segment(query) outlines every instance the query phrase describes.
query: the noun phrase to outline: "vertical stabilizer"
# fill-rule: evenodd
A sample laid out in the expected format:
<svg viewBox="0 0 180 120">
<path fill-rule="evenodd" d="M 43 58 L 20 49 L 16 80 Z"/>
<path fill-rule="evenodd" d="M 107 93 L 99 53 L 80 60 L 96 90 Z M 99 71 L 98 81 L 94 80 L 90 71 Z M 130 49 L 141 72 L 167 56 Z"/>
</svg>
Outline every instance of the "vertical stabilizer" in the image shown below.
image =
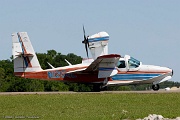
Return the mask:
<svg viewBox="0 0 180 120">
<path fill-rule="evenodd" d="M 30 40 L 27 34 L 27 32 L 19 32 L 17 33 L 13 33 L 12 36 L 12 43 L 13 43 L 12 47 L 12 51 L 14 63 L 14 72 L 17 73 L 22 73 L 29 72 L 40 71 L 42 70 L 36 55 L 33 48 Z"/>
<path fill-rule="evenodd" d="M 95 59 L 99 56 L 106 55 L 108 54 L 108 43 L 109 37 L 108 33 L 104 32 L 100 32 L 98 33 L 93 35 L 89 37 L 88 36 L 89 48 L 90 49 L 92 56 L 92 58 Z"/>
</svg>

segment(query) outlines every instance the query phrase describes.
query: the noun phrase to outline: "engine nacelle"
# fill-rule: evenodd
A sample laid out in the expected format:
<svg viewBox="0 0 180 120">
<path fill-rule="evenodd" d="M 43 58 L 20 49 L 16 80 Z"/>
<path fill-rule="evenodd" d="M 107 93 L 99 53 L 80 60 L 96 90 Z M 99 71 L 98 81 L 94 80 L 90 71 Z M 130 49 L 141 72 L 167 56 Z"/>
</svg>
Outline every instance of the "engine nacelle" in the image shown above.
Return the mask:
<svg viewBox="0 0 180 120">
<path fill-rule="evenodd" d="M 108 43 L 109 37 L 108 33 L 104 32 L 100 32 L 98 33 L 88 37 L 89 47 L 90 50 L 92 55 L 92 58 L 95 59 L 99 56 L 103 55 L 107 55 L 108 53 Z"/>
</svg>

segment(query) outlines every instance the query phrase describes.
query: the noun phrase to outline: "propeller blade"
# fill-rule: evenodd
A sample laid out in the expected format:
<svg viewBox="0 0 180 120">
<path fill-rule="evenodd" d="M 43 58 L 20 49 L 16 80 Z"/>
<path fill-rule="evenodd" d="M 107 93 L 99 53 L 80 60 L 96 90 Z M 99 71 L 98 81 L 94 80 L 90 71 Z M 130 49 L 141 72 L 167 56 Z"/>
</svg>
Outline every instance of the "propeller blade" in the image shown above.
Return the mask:
<svg viewBox="0 0 180 120">
<path fill-rule="evenodd" d="M 85 37 L 85 29 L 83 24 L 83 31 Z"/>
<path fill-rule="evenodd" d="M 81 42 L 84 43 L 85 43 L 86 39 L 85 31 L 84 26 L 83 24 L 83 29 L 84 37 L 84 41 Z"/>
<path fill-rule="evenodd" d="M 89 46 L 88 35 L 87 37 L 87 42 L 88 48 Z"/>
<path fill-rule="evenodd" d="M 84 40 L 81 42 L 85 44 L 86 53 L 88 58 L 89 58 L 88 53 L 89 42 L 88 41 L 88 37 L 86 37 L 84 25 L 83 26 L 84 39 Z"/>
<path fill-rule="evenodd" d="M 88 58 L 89 58 L 88 53 L 88 47 L 86 43 L 85 45 L 86 53 Z"/>
</svg>

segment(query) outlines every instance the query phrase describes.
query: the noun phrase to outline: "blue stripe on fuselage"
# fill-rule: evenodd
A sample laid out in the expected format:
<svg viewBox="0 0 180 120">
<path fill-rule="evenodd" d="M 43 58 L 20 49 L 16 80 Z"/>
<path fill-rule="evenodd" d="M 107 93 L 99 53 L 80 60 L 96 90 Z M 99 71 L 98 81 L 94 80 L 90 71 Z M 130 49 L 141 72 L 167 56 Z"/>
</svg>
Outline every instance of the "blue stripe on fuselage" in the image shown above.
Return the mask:
<svg viewBox="0 0 180 120">
<path fill-rule="evenodd" d="M 94 38 L 92 38 L 88 39 L 89 42 L 93 42 L 102 41 L 109 40 L 109 36 L 104 37 Z"/>
<path fill-rule="evenodd" d="M 144 74 L 118 74 L 112 77 L 110 77 L 114 80 L 145 80 L 156 77 L 160 76 L 161 74 L 156 73 L 152 74 L 146 74 L 142 73 Z"/>
</svg>

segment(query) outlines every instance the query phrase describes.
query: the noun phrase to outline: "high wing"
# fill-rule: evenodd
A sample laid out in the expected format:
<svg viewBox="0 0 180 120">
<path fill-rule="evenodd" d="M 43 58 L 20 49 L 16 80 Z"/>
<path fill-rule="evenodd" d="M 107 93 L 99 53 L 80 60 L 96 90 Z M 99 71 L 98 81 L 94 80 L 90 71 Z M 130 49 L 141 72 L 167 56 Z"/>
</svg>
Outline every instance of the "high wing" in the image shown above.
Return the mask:
<svg viewBox="0 0 180 120">
<path fill-rule="evenodd" d="M 73 72 L 73 73 L 77 72 L 78 73 L 87 73 L 98 72 L 98 78 L 104 78 L 112 76 L 116 74 L 118 73 L 116 72 L 118 72 L 116 68 L 118 61 L 120 57 L 120 55 L 116 54 L 108 54 L 110 55 L 106 55 L 100 56 L 90 64 L 87 68 L 76 71 L 67 72 L 69 73 Z"/>
</svg>

